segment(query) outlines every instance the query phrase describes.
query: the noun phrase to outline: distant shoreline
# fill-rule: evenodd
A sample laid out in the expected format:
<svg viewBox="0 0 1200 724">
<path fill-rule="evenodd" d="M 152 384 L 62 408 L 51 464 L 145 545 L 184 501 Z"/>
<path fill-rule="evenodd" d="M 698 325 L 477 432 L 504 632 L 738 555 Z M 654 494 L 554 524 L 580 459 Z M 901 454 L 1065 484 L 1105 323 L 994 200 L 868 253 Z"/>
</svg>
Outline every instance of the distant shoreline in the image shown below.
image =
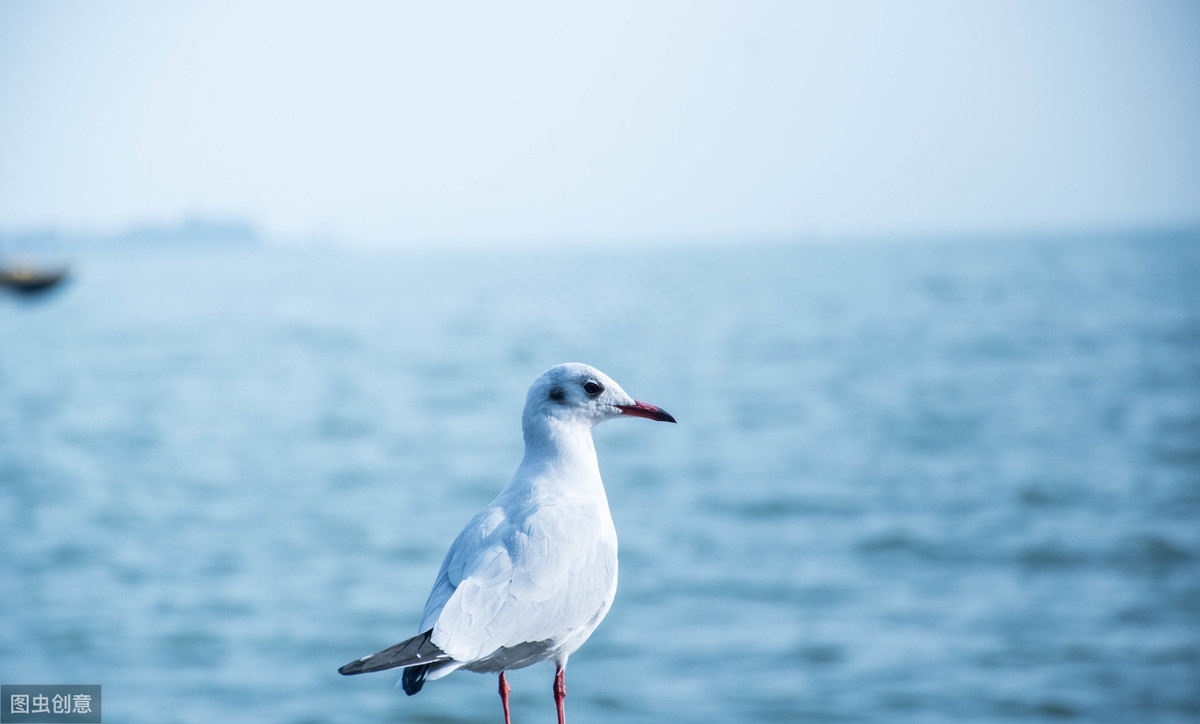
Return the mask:
<svg viewBox="0 0 1200 724">
<path fill-rule="evenodd" d="M 252 248 L 262 246 L 262 238 L 255 226 L 245 221 L 192 218 L 171 224 L 145 224 L 110 233 L 80 232 L 68 232 L 45 230 L 0 234 L 0 258 L 16 256 L 75 253 L 96 250 L 115 250 L 165 248 Z"/>
</svg>

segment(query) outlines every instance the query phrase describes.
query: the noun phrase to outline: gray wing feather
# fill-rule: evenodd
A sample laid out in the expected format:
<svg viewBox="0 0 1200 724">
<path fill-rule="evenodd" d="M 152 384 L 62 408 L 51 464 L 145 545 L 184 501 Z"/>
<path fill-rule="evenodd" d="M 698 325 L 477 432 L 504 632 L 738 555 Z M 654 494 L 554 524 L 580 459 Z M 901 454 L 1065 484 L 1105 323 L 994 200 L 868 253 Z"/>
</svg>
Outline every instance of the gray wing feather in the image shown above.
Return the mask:
<svg viewBox="0 0 1200 724">
<path fill-rule="evenodd" d="M 441 662 L 451 660 L 448 655 L 430 641 L 432 630 L 426 632 L 381 651 L 362 658 L 341 667 L 338 671 L 344 675 L 348 675 Z"/>
</svg>

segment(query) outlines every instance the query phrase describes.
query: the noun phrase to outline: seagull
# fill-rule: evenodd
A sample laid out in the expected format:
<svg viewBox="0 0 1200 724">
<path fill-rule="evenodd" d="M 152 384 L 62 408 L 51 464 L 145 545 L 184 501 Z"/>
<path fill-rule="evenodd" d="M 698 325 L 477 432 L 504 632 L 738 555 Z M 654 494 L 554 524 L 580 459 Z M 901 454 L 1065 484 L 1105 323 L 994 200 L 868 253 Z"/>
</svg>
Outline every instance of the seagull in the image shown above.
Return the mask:
<svg viewBox="0 0 1200 724">
<path fill-rule="evenodd" d="M 625 416 L 675 423 L 675 418 L 659 407 L 632 399 L 616 382 L 592 366 L 568 362 L 548 369 L 529 387 L 522 418 L 525 453 L 513 477 L 492 502 L 471 519 L 450 546 L 424 608 L 418 635 L 341 667 L 339 673 L 349 675 L 399 668 L 405 670 L 397 684 L 411 697 L 426 683 L 459 670 L 499 674 L 499 690 L 506 724 L 511 724 L 505 671 L 552 660 L 557 668 L 553 688 L 559 724 L 565 724 L 565 670 L 569 656 L 585 642 L 611 608 L 617 585 L 617 538 L 601 477 L 591 431 L 598 422 Z"/>
</svg>

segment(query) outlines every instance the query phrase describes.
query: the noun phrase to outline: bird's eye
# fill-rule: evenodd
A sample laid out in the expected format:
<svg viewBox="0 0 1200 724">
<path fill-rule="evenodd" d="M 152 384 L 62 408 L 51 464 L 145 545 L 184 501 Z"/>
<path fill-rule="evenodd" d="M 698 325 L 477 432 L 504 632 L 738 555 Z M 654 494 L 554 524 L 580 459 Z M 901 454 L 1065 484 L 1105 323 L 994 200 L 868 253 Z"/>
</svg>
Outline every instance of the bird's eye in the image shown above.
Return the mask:
<svg viewBox="0 0 1200 724">
<path fill-rule="evenodd" d="M 582 385 L 584 390 L 590 397 L 595 397 L 604 391 L 604 387 L 598 382 L 594 380 L 589 380 Z"/>
</svg>

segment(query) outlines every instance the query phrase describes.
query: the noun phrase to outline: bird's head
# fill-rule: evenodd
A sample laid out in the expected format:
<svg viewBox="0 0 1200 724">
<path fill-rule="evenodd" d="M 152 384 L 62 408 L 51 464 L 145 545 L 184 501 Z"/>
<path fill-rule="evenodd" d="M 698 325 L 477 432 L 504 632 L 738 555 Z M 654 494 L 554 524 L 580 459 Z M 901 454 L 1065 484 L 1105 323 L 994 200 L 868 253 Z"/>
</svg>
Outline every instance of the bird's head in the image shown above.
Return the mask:
<svg viewBox="0 0 1200 724">
<path fill-rule="evenodd" d="M 591 426 L 608 419 L 621 416 L 644 417 L 655 421 L 676 422 L 673 416 L 656 406 L 633 399 L 614 381 L 602 372 L 588 365 L 580 363 L 564 363 L 551 368 L 541 375 L 531 386 L 528 393 L 523 418 L 524 427 L 528 431 L 540 421 L 550 419 Z"/>
</svg>

